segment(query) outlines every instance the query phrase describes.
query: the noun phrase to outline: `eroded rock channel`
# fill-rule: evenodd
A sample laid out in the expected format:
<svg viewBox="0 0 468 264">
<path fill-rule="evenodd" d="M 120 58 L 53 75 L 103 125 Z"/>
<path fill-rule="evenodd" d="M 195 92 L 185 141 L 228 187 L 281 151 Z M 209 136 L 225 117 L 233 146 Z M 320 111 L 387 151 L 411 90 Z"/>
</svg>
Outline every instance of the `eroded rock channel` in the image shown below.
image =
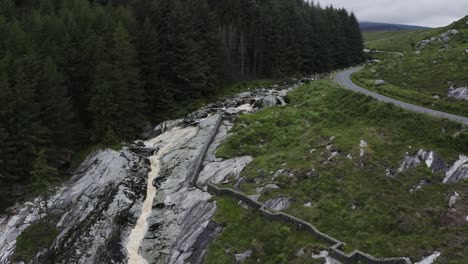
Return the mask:
<svg viewBox="0 0 468 264">
<path fill-rule="evenodd" d="M 252 157 L 241 157 L 231 160 L 221 160 L 215 157 L 215 149 L 229 134 L 233 117 L 243 113 L 254 112 L 263 107 L 286 104 L 284 97 L 299 84 L 276 86 L 236 95 L 192 113 L 184 119 L 167 121 L 155 127 L 144 141 L 137 141 L 117 151 L 109 149 L 95 152 L 84 161 L 71 179 L 58 190 L 48 202 L 47 207 L 57 220 L 58 235 L 51 246 L 40 251 L 29 263 L 202 263 L 207 247 L 222 229 L 211 220 L 216 210 L 216 204 L 210 200 L 211 196 L 206 190 L 206 183 L 211 182 L 219 183 L 232 176 L 238 178 L 241 170 L 251 161 Z M 17 237 L 30 225 L 45 216 L 43 212 L 44 203 L 37 199 L 10 209 L 11 215 L 0 216 L 0 263 L 15 263 L 12 257 L 15 249 Z M 204 168 L 198 180 L 193 177 Z"/>
</svg>

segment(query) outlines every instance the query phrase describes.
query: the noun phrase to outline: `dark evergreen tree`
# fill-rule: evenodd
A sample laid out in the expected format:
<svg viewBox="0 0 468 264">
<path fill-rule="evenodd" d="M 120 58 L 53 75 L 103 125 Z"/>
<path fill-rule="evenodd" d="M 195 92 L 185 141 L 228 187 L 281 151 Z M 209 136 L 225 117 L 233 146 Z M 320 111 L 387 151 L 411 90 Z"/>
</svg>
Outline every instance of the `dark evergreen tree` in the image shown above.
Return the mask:
<svg viewBox="0 0 468 264">
<path fill-rule="evenodd" d="M 63 77 L 50 57 L 46 58 L 43 66 L 39 83 L 38 90 L 41 108 L 41 114 L 40 118 L 42 122 L 47 129 L 49 141 L 54 147 L 65 146 L 70 146 L 73 138 L 72 136 L 73 122 L 73 114 L 67 90 L 64 84 Z"/>
<path fill-rule="evenodd" d="M 170 117 L 180 116 L 196 100 L 214 96 L 222 85 L 247 79 L 281 77 L 322 72 L 359 63 L 363 60 L 362 38 L 356 17 L 343 9 L 327 8 L 302 0 L 100 0 L 96 1 L 80 0 L 24 0 L 20 1 L 0 0 L 0 135 L 0 185 L 15 182 L 29 182 L 36 171 L 47 171 L 46 166 L 55 166 L 58 151 L 71 149 L 79 150 L 88 144 L 104 142 L 110 144 L 135 137 L 148 120 L 158 122 Z M 34 160 L 43 165 L 34 167 Z"/>
</svg>

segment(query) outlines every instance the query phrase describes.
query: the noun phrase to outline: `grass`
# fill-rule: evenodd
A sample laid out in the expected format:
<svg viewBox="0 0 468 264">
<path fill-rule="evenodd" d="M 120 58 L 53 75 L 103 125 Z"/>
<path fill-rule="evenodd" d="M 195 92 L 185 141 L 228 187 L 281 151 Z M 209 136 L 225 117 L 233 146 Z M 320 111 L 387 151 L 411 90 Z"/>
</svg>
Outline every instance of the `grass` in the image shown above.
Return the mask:
<svg viewBox="0 0 468 264">
<path fill-rule="evenodd" d="M 224 226 L 224 230 L 210 246 L 204 263 L 209 264 L 218 264 L 237 263 L 233 254 L 239 254 L 249 250 L 253 251 L 252 256 L 242 263 L 295 263 L 299 264 L 312 263 L 321 263 L 321 260 L 314 260 L 309 257 L 312 252 L 316 253 L 327 248 L 327 245 L 322 244 L 318 240 L 306 233 L 297 231 L 293 226 L 264 219 L 258 212 L 240 207 L 234 199 L 223 197 L 219 197 L 216 199 L 218 208 L 214 221 Z M 295 256 L 301 248 L 305 248 L 305 254 L 301 257 Z"/>
<path fill-rule="evenodd" d="M 411 51 L 416 44 L 421 40 L 429 37 L 433 35 L 439 34 L 443 32 L 441 29 L 426 29 L 422 30 L 388 31 L 363 32 L 363 35 L 366 48 L 373 49 L 394 52 L 398 52 Z"/>
<path fill-rule="evenodd" d="M 468 198 L 468 182 L 450 185 L 442 185 L 443 173 L 433 174 L 423 165 L 396 175 L 393 179 L 386 176 L 386 169 L 396 170 L 407 152 L 415 153 L 420 148 L 437 151 L 449 164 L 457 159 L 459 152 L 468 152 L 466 136 L 453 136 L 463 129 L 459 124 L 405 111 L 390 104 L 384 104 L 363 95 L 344 90 L 327 79 L 300 87 L 288 95 L 289 105 L 285 107 L 276 107 L 265 109 L 254 114 L 240 117 L 232 130 L 234 134 L 221 145 L 216 154 L 228 158 L 243 155 L 254 155 L 254 161 L 245 168 L 241 175 L 247 177 L 240 189 L 248 194 L 252 193 L 255 187 L 273 183 L 281 187 L 277 190 L 270 190 L 262 195 L 261 201 L 284 195 L 291 197 L 292 205 L 287 212 L 310 222 L 323 231 L 347 243 L 345 250 L 349 252 L 357 248 L 378 257 L 393 257 L 408 256 L 416 260 L 436 249 L 442 251 L 441 263 L 461 263 L 468 258 L 467 239 L 468 226 L 462 214 L 468 214 L 468 205 L 460 203 L 456 212 L 448 209 L 448 197 L 456 191 Z M 369 143 L 362 167 L 358 161 L 360 139 Z M 422 179 L 430 183 L 420 191 L 409 192 Z M 325 164 L 331 153 L 330 144 L 341 154 Z M 286 171 L 277 178 L 272 180 L 273 174 L 281 168 Z M 302 205 L 310 201 L 315 205 L 309 208 Z M 352 155 L 352 161 L 345 156 Z"/>
<path fill-rule="evenodd" d="M 53 242 L 59 233 L 59 231 L 54 223 L 54 219 L 56 220 L 52 215 L 47 217 L 43 218 L 27 227 L 18 237 L 16 241 L 16 246 L 15 251 L 13 257 L 15 261 L 22 261 L 29 262 L 36 254 L 40 249 L 48 248 Z"/>
<path fill-rule="evenodd" d="M 382 50 L 404 52 L 404 56 L 391 56 L 379 54 L 373 54 L 374 58 L 383 60 L 381 62 L 368 66 L 362 71 L 356 74 L 354 78 L 358 83 L 385 95 L 438 110 L 444 111 L 459 115 L 468 116 L 468 101 L 454 99 L 447 96 L 448 91 L 451 86 L 458 87 L 468 86 L 468 53 L 464 52 L 468 49 L 468 16 L 447 27 L 442 28 L 401 33 L 380 32 L 367 34 L 367 47 Z M 451 37 L 450 41 L 445 44 L 441 42 L 436 42 L 418 50 L 417 43 L 424 39 L 429 39 L 450 29 L 456 29 L 461 33 Z M 372 83 L 377 79 L 383 79 L 388 83 L 377 90 Z"/>
</svg>

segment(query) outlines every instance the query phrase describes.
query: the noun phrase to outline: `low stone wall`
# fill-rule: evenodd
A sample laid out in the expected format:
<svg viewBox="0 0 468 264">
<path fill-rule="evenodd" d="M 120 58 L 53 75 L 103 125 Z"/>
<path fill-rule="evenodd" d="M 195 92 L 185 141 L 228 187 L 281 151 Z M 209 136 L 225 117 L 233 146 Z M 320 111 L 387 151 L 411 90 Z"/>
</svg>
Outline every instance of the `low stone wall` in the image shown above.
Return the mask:
<svg viewBox="0 0 468 264">
<path fill-rule="evenodd" d="M 258 210 L 262 208 L 263 204 L 250 198 L 242 193 L 236 191 L 232 189 L 229 189 L 219 188 L 215 186 L 208 182 L 207 187 L 207 191 L 211 194 L 219 196 L 228 196 L 233 197 L 243 202 L 248 205 L 248 206 Z"/>
<path fill-rule="evenodd" d="M 344 264 L 354 264 L 358 263 L 375 264 L 407 264 L 411 262 L 406 258 L 375 258 L 370 255 L 357 250 L 356 250 L 349 254 L 344 253 L 342 250 L 344 243 L 328 235 L 321 232 L 313 225 L 294 216 L 282 212 L 276 213 L 271 212 L 265 209 L 265 204 L 253 200 L 246 195 L 242 193 L 229 188 L 220 188 L 210 183 L 207 184 L 207 189 L 210 194 L 221 196 L 228 196 L 239 200 L 245 203 L 251 207 L 259 211 L 261 215 L 267 219 L 274 221 L 279 221 L 294 225 L 299 229 L 309 233 L 324 242 L 332 245 L 329 249 L 330 256 Z"/>
<path fill-rule="evenodd" d="M 210 146 L 213 142 L 218 132 L 223 119 L 221 115 L 218 114 L 215 126 L 211 132 L 210 136 L 208 141 L 201 151 L 199 156 L 196 159 L 193 164 L 194 164 L 193 173 L 191 182 L 193 186 L 196 186 L 198 179 L 199 174 L 202 168 L 203 162 L 206 156 L 208 150 Z"/>
<path fill-rule="evenodd" d="M 329 249 L 330 256 L 344 264 L 355 264 L 359 263 L 372 264 L 407 264 L 411 263 L 409 259 L 405 258 L 375 258 L 370 255 L 357 250 L 356 250 L 349 254 L 344 253 L 342 250 L 344 243 L 330 236 L 319 231 L 316 227 L 311 224 L 291 215 L 282 212 L 276 213 L 271 212 L 265 209 L 265 205 L 248 197 L 247 195 L 229 188 L 220 188 L 208 182 L 207 186 L 207 190 L 210 194 L 220 196 L 228 196 L 239 200 L 251 207 L 259 211 L 262 216 L 273 221 L 279 221 L 291 224 L 295 226 L 299 229 L 309 233 L 324 242 L 332 245 Z M 223 117 L 219 116 L 208 142 L 197 159 L 194 164 L 194 173 L 192 177 L 192 185 L 202 190 L 197 184 L 199 174 L 202 168 L 202 165 L 210 146 L 215 138 L 221 124 L 223 120 L 227 119 L 232 120 L 232 117 Z"/>
</svg>

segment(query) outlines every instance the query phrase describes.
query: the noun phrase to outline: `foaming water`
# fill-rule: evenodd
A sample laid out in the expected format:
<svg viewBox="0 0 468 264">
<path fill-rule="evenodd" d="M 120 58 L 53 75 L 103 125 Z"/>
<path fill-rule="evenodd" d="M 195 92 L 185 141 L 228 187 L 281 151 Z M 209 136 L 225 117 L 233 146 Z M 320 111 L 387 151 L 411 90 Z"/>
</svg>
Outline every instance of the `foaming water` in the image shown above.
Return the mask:
<svg viewBox="0 0 468 264">
<path fill-rule="evenodd" d="M 186 142 L 196 134 L 197 129 L 194 127 L 189 127 L 185 128 L 176 128 L 166 132 L 155 138 L 145 142 L 145 145 L 149 147 L 158 147 L 159 149 L 155 155 L 149 157 L 151 164 L 151 170 L 148 176 L 146 197 L 143 203 L 142 212 L 134 228 L 130 233 L 126 247 L 128 255 L 128 264 L 145 264 L 149 263 L 141 256 L 139 250 L 142 242 L 148 230 L 148 224 L 147 220 L 151 213 L 152 209 L 153 201 L 157 191 L 155 186 L 153 184 L 154 180 L 158 177 L 160 170 L 160 160 L 163 155 L 173 148 Z"/>
</svg>

